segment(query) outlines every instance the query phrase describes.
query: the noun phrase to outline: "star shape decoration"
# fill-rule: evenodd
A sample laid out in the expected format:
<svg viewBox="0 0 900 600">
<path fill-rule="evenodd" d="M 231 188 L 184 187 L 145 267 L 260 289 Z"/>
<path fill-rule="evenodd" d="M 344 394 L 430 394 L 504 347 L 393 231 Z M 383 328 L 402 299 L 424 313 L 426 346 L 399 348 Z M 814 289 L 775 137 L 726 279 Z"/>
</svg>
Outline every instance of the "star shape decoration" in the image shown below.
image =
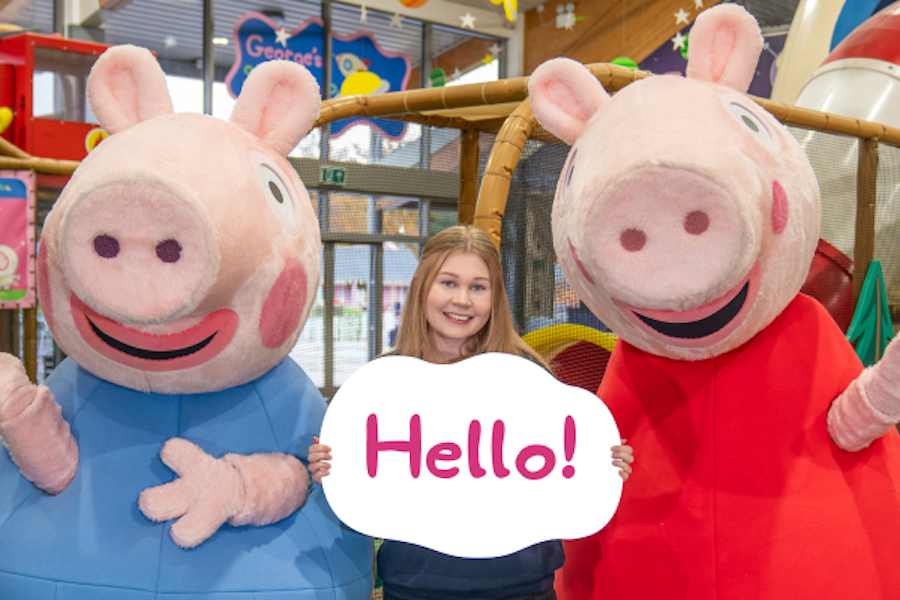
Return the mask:
<svg viewBox="0 0 900 600">
<path fill-rule="evenodd" d="M 498 43 L 495 42 L 489 49 L 488 51 L 490 55 L 494 58 L 498 58 L 501 52 L 501 48 Z"/>
<path fill-rule="evenodd" d="M 494 59 L 495 61 L 495 57 L 491 56 L 491 54 L 486 54 L 484 58 L 481 59 L 481 62 L 486 66 L 490 64 Z"/>
<path fill-rule="evenodd" d="M 681 24 L 679 23 L 689 24 L 689 14 L 681 7 L 678 12 L 673 14 L 676 18 L 676 25 Z"/>
<path fill-rule="evenodd" d="M 699 10 L 703 8 L 704 7 L 703 2 L 703 0 L 694 0 L 695 6 L 696 9 Z"/>
<path fill-rule="evenodd" d="M 178 45 L 177 39 L 173 36 L 170 35 L 165 38 L 164 43 L 164 47 L 167 49 L 175 47 Z"/>
<path fill-rule="evenodd" d="M 395 13 L 391 18 L 390 27 L 394 27 L 402 30 L 403 28 L 402 24 L 403 18 L 399 13 Z"/>
<path fill-rule="evenodd" d="M 680 32 L 678 32 L 671 40 L 673 43 L 673 50 L 679 50 L 684 49 L 687 37 Z"/>
<path fill-rule="evenodd" d="M 281 26 L 276 32 L 276 38 L 275 42 L 280 44 L 286 48 L 288 39 L 291 37 L 290 33 Z"/>
<path fill-rule="evenodd" d="M 450 76 L 451 81 L 452 80 L 457 80 L 461 77 L 461 73 L 457 66 Z"/>
<path fill-rule="evenodd" d="M 463 16 L 459 17 L 462 22 L 461 28 L 466 28 L 467 27 L 474 30 L 475 17 L 468 12 Z"/>
<path fill-rule="evenodd" d="M 360 19 L 360 23 L 368 23 L 368 20 L 367 7 L 364 5 L 361 6 Z"/>
</svg>

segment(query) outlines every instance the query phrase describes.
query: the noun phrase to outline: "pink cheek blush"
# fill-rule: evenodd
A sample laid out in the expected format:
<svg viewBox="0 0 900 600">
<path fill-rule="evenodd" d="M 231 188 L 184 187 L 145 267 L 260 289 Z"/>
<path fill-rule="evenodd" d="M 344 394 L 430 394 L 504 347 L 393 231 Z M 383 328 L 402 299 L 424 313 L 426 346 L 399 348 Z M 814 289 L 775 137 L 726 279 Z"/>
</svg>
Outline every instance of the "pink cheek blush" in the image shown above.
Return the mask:
<svg viewBox="0 0 900 600">
<path fill-rule="evenodd" d="M 301 264 L 297 260 L 289 259 L 275 282 L 264 303 L 260 320 L 260 333 L 263 346 L 268 349 L 276 348 L 286 342 L 299 325 L 303 309 L 306 303 L 307 277 Z"/>
<path fill-rule="evenodd" d="M 774 181 L 772 185 L 772 192 L 773 200 L 771 217 L 773 230 L 775 234 L 781 234 L 785 229 L 788 219 L 789 211 L 786 193 L 781 185 L 778 181 Z"/>
</svg>

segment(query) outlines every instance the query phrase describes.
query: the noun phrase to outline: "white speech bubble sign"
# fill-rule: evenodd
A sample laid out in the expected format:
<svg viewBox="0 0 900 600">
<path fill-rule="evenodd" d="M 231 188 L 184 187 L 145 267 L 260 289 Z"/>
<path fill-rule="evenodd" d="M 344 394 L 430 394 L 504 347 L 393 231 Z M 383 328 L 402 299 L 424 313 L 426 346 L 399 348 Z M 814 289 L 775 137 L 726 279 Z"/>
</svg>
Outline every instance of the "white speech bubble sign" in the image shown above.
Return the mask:
<svg viewBox="0 0 900 600">
<path fill-rule="evenodd" d="M 332 447 L 331 473 L 322 480 L 325 494 L 334 512 L 347 526 L 372 537 L 404 541 L 457 557 L 484 558 L 504 556 L 545 540 L 582 538 L 598 531 L 608 523 L 619 504 L 623 482 L 611 459 L 611 447 L 621 443 L 617 425 L 605 404 L 595 394 L 562 383 L 529 359 L 502 353 L 486 353 L 452 364 L 435 364 L 405 356 L 388 356 L 367 363 L 345 382 L 330 403 L 321 431 L 321 442 Z"/>
</svg>

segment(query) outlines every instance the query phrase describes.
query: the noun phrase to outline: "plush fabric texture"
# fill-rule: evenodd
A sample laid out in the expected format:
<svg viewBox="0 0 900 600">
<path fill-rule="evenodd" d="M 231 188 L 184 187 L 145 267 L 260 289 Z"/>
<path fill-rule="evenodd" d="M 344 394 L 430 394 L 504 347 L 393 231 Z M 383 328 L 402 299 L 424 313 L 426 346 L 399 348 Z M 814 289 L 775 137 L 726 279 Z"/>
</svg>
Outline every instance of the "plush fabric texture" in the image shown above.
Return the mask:
<svg viewBox="0 0 900 600">
<path fill-rule="evenodd" d="M 63 493 L 48 497 L 20 476 L 5 452 L 0 459 L 0 599 L 30 600 L 43 598 L 141 600 L 171 598 L 249 598 L 279 600 L 284 598 L 368 600 L 372 587 L 373 541 L 343 526 L 328 506 L 320 486 L 314 483 L 302 508 L 268 526 L 223 526 L 197 547 L 185 551 L 170 537 L 173 521 L 153 522 L 140 513 L 137 500 L 142 491 L 183 479 L 163 463 L 159 451 L 171 437 L 197 449 L 200 462 L 211 461 L 232 472 L 251 490 L 243 504 L 267 511 L 267 489 L 253 500 L 254 491 L 271 484 L 253 472 L 260 468 L 276 478 L 284 474 L 282 467 L 263 464 L 270 459 L 282 464 L 281 455 L 302 456 L 318 433 L 327 406 L 312 382 L 290 358 L 285 360 L 258 380 L 220 392 L 178 395 L 151 394 L 120 387 L 91 374 L 68 358 L 47 379 L 80 445 L 81 461 L 75 478 Z M 234 453 L 250 461 L 236 470 Z M 294 494 L 297 488 L 282 488 L 283 493 Z"/>
<path fill-rule="evenodd" d="M 609 525 L 594 536 L 565 543 L 566 562 L 557 579 L 557 591 L 563 600 L 675 598 L 714 600 L 757 598 L 771 600 L 805 598 L 844 600 L 848 598 L 893 599 L 900 588 L 896 536 L 900 526 L 900 436 L 893 430 L 861 452 L 847 453 L 833 446 L 824 421 L 830 401 L 863 371 L 858 358 L 827 312 L 813 299 L 799 295 L 773 323 L 743 347 L 705 361 L 679 361 L 648 354 L 623 341 L 618 342 L 598 393 L 611 410 L 624 436 L 635 449 L 635 472 L 624 487 L 621 505 Z"/>
<path fill-rule="evenodd" d="M 900 344 L 891 342 L 887 347 L 884 354 L 878 363 L 870 367 L 845 390 L 834 402 L 828 413 L 828 431 L 837 445 L 846 451 L 857 451 L 869 446 L 872 442 L 894 428 L 900 418 Z"/>
<path fill-rule="evenodd" d="M 46 386 L 35 386 L 31 384 L 20 361 L 9 354 L 0 353 L 0 412 L 0 437 L 24 477 L 51 495 L 57 494 L 67 487 L 75 475 L 79 457 L 77 445 L 71 435 L 69 425 L 62 417 L 61 411 Z"/>
<path fill-rule="evenodd" d="M 764 42 L 758 25 L 752 17 L 748 19 L 748 13 L 738 4 L 722 4 L 716 6 L 716 12 L 711 16 L 704 16 L 703 23 L 712 23 L 699 39 L 692 34 L 688 49 L 688 64 L 686 72 L 687 77 L 714 82 L 730 87 L 741 93 L 746 93 L 753 76 Z"/>
<path fill-rule="evenodd" d="M 278 155 L 285 157 L 310 130 L 318 115 L 319 105 L 315 102 L 314 110 L 296 111 L 295 106 L 297 98 L 320 98 L 319 86 L 312 74 L 305 70 L 299 71 L 292 68 L 291 63 L 283 61 L 273 61 L 267 69 L 253 69 L 244 84 L 247 91 L 242 91 L 235 105 L 230 121 L 237 126 L 258 137 L 273 148 Z"/>
<path fill-rule="evenodd" d="M 529 95 L 533 111 L 545 128 L 562 140 L 571 145 L 579 138 L 587 122 L 603 103 L 609 99 L 609 95 L 595 77 L 584 69 L 580 63 L 567 58 L 559 58 L 545 62 L 536 69 L 529 79 Z"/>
<path fill-rule="evenodd" d="M 113 135 L 139 122 L 173 112 L 171 100 L 166 90 L 165 77 L 149 50 L 124 44 L 93 69 L 87 85 L 87 98 L 93 112 L 108 134 Z"/>
</svg>

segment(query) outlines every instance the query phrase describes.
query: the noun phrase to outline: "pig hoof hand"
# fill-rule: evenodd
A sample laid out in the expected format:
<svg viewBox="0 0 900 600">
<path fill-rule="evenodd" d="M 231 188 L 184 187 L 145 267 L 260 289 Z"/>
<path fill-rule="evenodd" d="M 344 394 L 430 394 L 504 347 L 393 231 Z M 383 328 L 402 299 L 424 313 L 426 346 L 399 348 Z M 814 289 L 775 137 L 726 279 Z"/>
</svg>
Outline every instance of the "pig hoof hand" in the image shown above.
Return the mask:
<svg viewBox="0 0 900 600">
<path fill-rule="evenodd" d="M 29 405 L 33 394 L 22 393 L 33 387 L 26 374 L 24 366 L 18 358 L 6 353 L 0 353 L 0 425 L 16 416 Z"/>
<path fill-rule="evenodd" d="M 144 490 L 139 497 L 139 506 L 144 515 L 151 520 L 159 522 L 177 519 L 171 528 L 170 534 L 174 542 L 182 548 L 193 548 L 207 539 L 229 519 L 240 511 L 243 494 L 239 476 L 233 467 L 225 461 L 214 458 L 189 441 L 177 437 L 166 442 L 160 454 L 162 461 L 180 477 L 166 484 Z"/>
</svg>

